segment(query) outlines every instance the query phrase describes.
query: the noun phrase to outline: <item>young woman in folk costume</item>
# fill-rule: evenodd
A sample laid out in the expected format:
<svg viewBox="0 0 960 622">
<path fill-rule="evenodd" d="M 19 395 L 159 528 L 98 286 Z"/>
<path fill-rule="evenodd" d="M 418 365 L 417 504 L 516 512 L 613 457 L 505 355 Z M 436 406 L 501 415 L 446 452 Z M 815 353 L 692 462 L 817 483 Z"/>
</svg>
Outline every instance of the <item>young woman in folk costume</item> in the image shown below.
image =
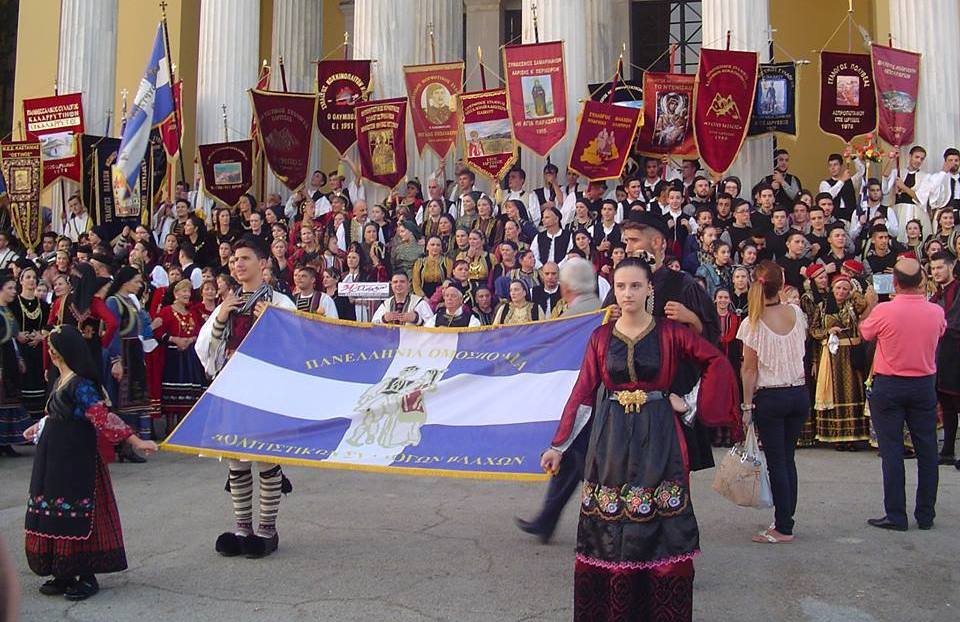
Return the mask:
<svg viewBox="0 0 960 622">
<path fill-rule="evenodd" d="M 121 527 L 107 464 L 112 456 L 114 443 L 123 443 L 146 453 L 157 451 L 156 443 L 139 439 L 131 428 L 105 407 L 98 362 L 93 361 L 84 338 L 74 327 L 66 325 L 53 328 L 48 339 L 51 391 L 46 408 L 46 417 L 29 429 L 23 436 L 37 443 L 25 520 L 27 561 L 32 571 L 41 576 L 54 576 L 39 588 L 43 595 L 63 595 L 70 600 L 82 600 L 98 593 L 99 586 L 95 575 L 125 570 L 127 566 Z"/>
<path fill-rule="evenodd" d="M 78 329 L 85 339 L 94 361 L 99 362 L 103 360 L 103 349 L 111 343 L 118 326 L 116 318 L 97 293 L 110 284 L 110 280 L 104 277 L 97 277 L 92 266 L 86 263 L 80 263 L 75 266 L 70 290 L 55 299 L 50 307 L 49 326 L 69 325 Z"/>
<path fill-rule="evenodd" d="M 0 456 L 14 457 L 19 455 L 11 446 L 22 441 L 21 436 L 30 424 L 30 418 L 22 404 L 22 393 L 23 374 L 27 369 L 17 342 L 20 328 L 10 307 L 17 296 L 16 282 L 9 272 L 0 277 L 0 359 L 2 363 L 0 370 Z"/>
<path fill-rule="evenodd" d="M 603 620 L 636 619 L 667 622 L 692 620 L 694 559 L 699 552 L 699 532 L 690 497 L 687 450 L 678 414 L 688 409 L 682 398 L 668 392 L 681 360 L 690 360 L 702 368 L 696 417 L 709 426 L 730 426 L 740 436 L 735 373 L 723 353 L 690 329 L 671 320 L 653 317 L 647 309 L 651 275 L 648 263 L 632 258 L 620 262 L 614 275 L 614 290 L 621 317 L 596 329 L 589 340 L 581 370 L 551 445 L 540 461 L 546 471 L 556 472 L 563 453 L 590 418 L 594 418 L 586 460 L 577 539 L 574 594 L 575 619 Z"/>
<path fill-rule="evenodd" d="M 26 368 L 21 388 L 21 396 L 25 410 L 34 419 L 38 419 L 42 416 L 46 397 L 47 384 L 44 373 L 43 356 L 43 342 L 47 328 L 50 306 L 37 296 L 38 271 L 34 266 L 28 266 L 21 271 L 18 280 L 20 287 L 20 292 L 9 307 L 18 325 L 17 346 Z"/>
<path fill-rule="evenodd" d="M 168 435 L 200 397 L 206 384 L 204 372 L 196 353 L 194 345 L 202 323 L 200 318 L 191 306 L 192 286 L 189 280 L 184 279 L 173 285 L 174 301 L 172 305 L 162 308 L 158 315 L 160 323 L 153 334 L 165 351 L 161 391 L 161 411 L 166 421 L 166 428 Z M 208 289 L 213 284 L 204 284 Z"/>
</svg>

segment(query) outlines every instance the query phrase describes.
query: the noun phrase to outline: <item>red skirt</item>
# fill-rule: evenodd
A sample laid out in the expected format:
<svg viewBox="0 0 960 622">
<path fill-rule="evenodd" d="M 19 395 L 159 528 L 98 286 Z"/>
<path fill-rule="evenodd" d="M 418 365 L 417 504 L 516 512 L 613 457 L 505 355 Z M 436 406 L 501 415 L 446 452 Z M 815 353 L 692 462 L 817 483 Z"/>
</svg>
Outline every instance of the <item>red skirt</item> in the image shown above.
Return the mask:
<svg viewBox="0 0 960 622">
<path fill-rule="evenodd" d="M 71 577 L 122 571 L 127 567 L 121 524 L 108 468 L 98 456 L 96 469 L 94 513 L 90 535 L 84 539 L 58 538 L 27 532 L 25 539 L 26 556 L 30 569 L 39 576 Z"/>
<path fill-rule="evenodd" d="M 577 560 L 575 568 L 575 590 L 574 620 L 587 622 L 692 622 L 694 568 L 692 558 L 679 562 L 667 563 L 648 569 L 605 568 Z"/>
</svg>

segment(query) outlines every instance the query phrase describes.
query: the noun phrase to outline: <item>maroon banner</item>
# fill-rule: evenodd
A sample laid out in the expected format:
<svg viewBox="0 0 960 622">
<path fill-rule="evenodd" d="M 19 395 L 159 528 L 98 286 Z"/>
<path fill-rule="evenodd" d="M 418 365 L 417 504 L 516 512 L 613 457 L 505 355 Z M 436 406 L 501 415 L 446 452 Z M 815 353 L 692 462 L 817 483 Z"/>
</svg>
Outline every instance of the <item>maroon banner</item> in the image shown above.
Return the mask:
<svg viewBox="0 0 960 622">
<path fill-rule="evenodd" d="M 828 134 L 834 135 L 849 143 L 857 136 L 873 132 L 877 124 L 877 107 L 875 87 L 870 56 L 865 54 L 830 52 L 823 51 L 820 55 L 820 105 L 819 124 L 822 131 Z"/>
<path fill-rule="evenodd" d="M 736 159 L 747 133 L 756 90 L 756 81 L 758 69 L 758 57 L 757 52 L 721 50 L 701 48 L 694 100 L 694 135 L 699 155 L 709 169 L 721 175 L 727 171 Z"/>
<path fill-rule="evenodd" d="M 299 93 L 286 93 L 250 90 L 252 105 L 259 127 L 258 136 L 260 147 L 270 168 L 279 180 L 290 190 L 295 192 L 303 185 L 307 177 L 310 159 L 311 141 L 317 98 L 311 94 Z"/>
<path fill-rule="evenodd" d="M 237 204 L 241 196 L 249 190 L 252 185 L 253 157 L 253 140 L 248 140 L 202 145 L 198 147 L 204 190 L 227 208 Z"/>
<path fill-rule="evenodd" d="M 182 121 L 183 117 L 181 95 L 182 97 L 182 80 L 179 80 L 173 85 L 172 90 L 177 113 L 159 126 L 159 130 L 161 135 L 165 151 L 169 160 L 175 158 L 179 151 L 180 147 L 180 138 L 181 134 L 177 124 L 178 119 Z"/>
<path fill-rule="evenodd" d="M 638 141 L 638 152 L 643 155 L 654 157 L 669 155 L 684 157 L 696 157 L 697 151 L 692 125 L 695 79 L 694 75 L 648 72 L 643 75 L 643 98 L 644 103 L 643 122 Z"/>
<path fill-rule="evenodd" d="M 338 152 L 342 157 L 357 140 L 354 107 L 366 98 L 371 89 L 371 60 L 328 60 L 317 63 L 318 106 L 317 115 L 317 126 L 321 134 Z"/>
<path fill-rule="evenodd" d="M 354 107 L 357 140 L 362 176 L 374 183 L 393 189 L 406 174 L 407 167 L 406 150 L 406 98 L 391 99 L 359 103 Z"/>
<path fill-rule="evenodd" d="M 41 161 L 42 144 L 39 140 L 35 142 L 18 142 L 0 143 L 0 177 L 5 181 L 7 206 L 17 238 L 23 242 L 29 249 L 36 249 L 41 242 L 43 230 L 42 209 L 40 203 L 40 197 L 43 181 L 43 173 Z"/>
<path fill-rule="evenodd" d="M 569 164 L 570 168 L 591 181 L 620 178 L 632 145 L 640 118 L 641 111 L 637 108 L 588 100 L 584 104 Z"/>
<path fill-rule="evenodd" d="M 508 106 L 507 95 L 505 89 L 495 89 L 469 93 L 460 95 L 462 121 L 464 137 L 464 162 L 471 170 L 495 180 L 501 179 L 516 161 L 516 146 Z"/>
<path fill-rule="evenodd" d="M 541 156 L 545 156 L 564 137 L 567 127 L 567 113 L 563 41 L 505 46 L 503 52 L 509 109 L 515 140 Z"/>
<path fill-rule="evenodd" d="M 23 100 L 24 123 L 26 136 L 29 141 L 39 141 L 42 145 L 43 177 L 43 188 L 62 178 L 78 182 L 83 178 L 79 153 L 78 137 L 84 132 L 82 105 L 82 95 L 77 93 Z"/>
<path fill-rule="evenodd" d="M 877 92 L 879 126 L 878 133 L 881 139 L 896 147 L 909 144 L 913 141 L 915 126 L 915 112 L 919 89 L 919 83 L 921 55 L 914 52 L 873 44 L 871 50 L 872 66 Z"/>
<path fill-rule="evenodd" d="M 456 144 L 459 122 L 455 97 L 462 92 L 464 61 L 452 63 L 410 66 L 404 66 L 410 113 L 418 151 L 422 155 L 425 147 L 429 147 L 441 158 L 445 158 L 449 152 Z"/>
</svg>

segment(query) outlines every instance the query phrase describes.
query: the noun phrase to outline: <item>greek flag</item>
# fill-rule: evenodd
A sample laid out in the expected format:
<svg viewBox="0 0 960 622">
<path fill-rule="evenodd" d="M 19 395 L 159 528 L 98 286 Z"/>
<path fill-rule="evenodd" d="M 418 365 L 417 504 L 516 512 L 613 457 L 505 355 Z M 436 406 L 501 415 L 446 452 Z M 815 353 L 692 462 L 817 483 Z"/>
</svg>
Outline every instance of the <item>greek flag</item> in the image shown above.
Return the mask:
<svg viewBox="0 0 960 622">
<path fill-rule="evenodd" d="M 476 478 L 536 480 L 546 478 L 539 466 L 540 453 L 548 447 L 571 389 L 576 381 L 589 337 L 602 320 L 602 312 L 543 322 L 491 328 L 445 329 L 352 324 L 269 307 L 213 383 L 162 448 L 186 453 L 320 467 Z"/>
<path fill-rule="evenodd" d="M 149 60 L 122 133 L 122 140 L 112 174 L 114 193 L 118 200 L 126 199 L 136 185 L 140 172 L 140 168 L 148 146 L 151 129 L 165 123 L 174 113 L 174 101 L 164 39 L 163 24 L 158 27 L 151 55 Z"/>
</svg>

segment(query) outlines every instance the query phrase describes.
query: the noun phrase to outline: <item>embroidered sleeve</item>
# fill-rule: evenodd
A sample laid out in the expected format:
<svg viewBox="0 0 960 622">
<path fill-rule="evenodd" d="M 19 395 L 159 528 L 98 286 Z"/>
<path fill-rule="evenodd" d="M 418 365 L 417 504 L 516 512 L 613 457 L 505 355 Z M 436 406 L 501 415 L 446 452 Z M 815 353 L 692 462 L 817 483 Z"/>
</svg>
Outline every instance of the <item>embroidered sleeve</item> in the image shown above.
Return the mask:
<svg viewBox="0 0 960 622">
<path fill-rule="evenodd" d="M 74 409 L 73 413 L 75 418 L 84 418 L 88 409 L 97 403 L 102 401 L 102 397 L 92 381 L 84 379 L 77 382 L 74 392 Z"/>
<path fill-rule="evenodd" d="M 706 425 L 712 427 L 730 427 L 736 441 L 743 433 L 739 423 L 738 393 L 736 389 L 737 383 L 736 377 L 728 359 L 717 348 L 685 326 L 677 325 L 674 328 L 680 356 L 700 364 L 702 371 L 697 402 L 698 417 Z"/>
<path fill-rule="evenodd" d="M 108 410 L 104 403 L 101 401 L 88 408 L 85 413 L 86 418 L 91 421 L 97 431 L 97 434 L 111 444 L 116 444 L 122 442 L 134 433 L 133 429 L 128 426 L 122 419 L 112 412 Z"/>
</svg>

